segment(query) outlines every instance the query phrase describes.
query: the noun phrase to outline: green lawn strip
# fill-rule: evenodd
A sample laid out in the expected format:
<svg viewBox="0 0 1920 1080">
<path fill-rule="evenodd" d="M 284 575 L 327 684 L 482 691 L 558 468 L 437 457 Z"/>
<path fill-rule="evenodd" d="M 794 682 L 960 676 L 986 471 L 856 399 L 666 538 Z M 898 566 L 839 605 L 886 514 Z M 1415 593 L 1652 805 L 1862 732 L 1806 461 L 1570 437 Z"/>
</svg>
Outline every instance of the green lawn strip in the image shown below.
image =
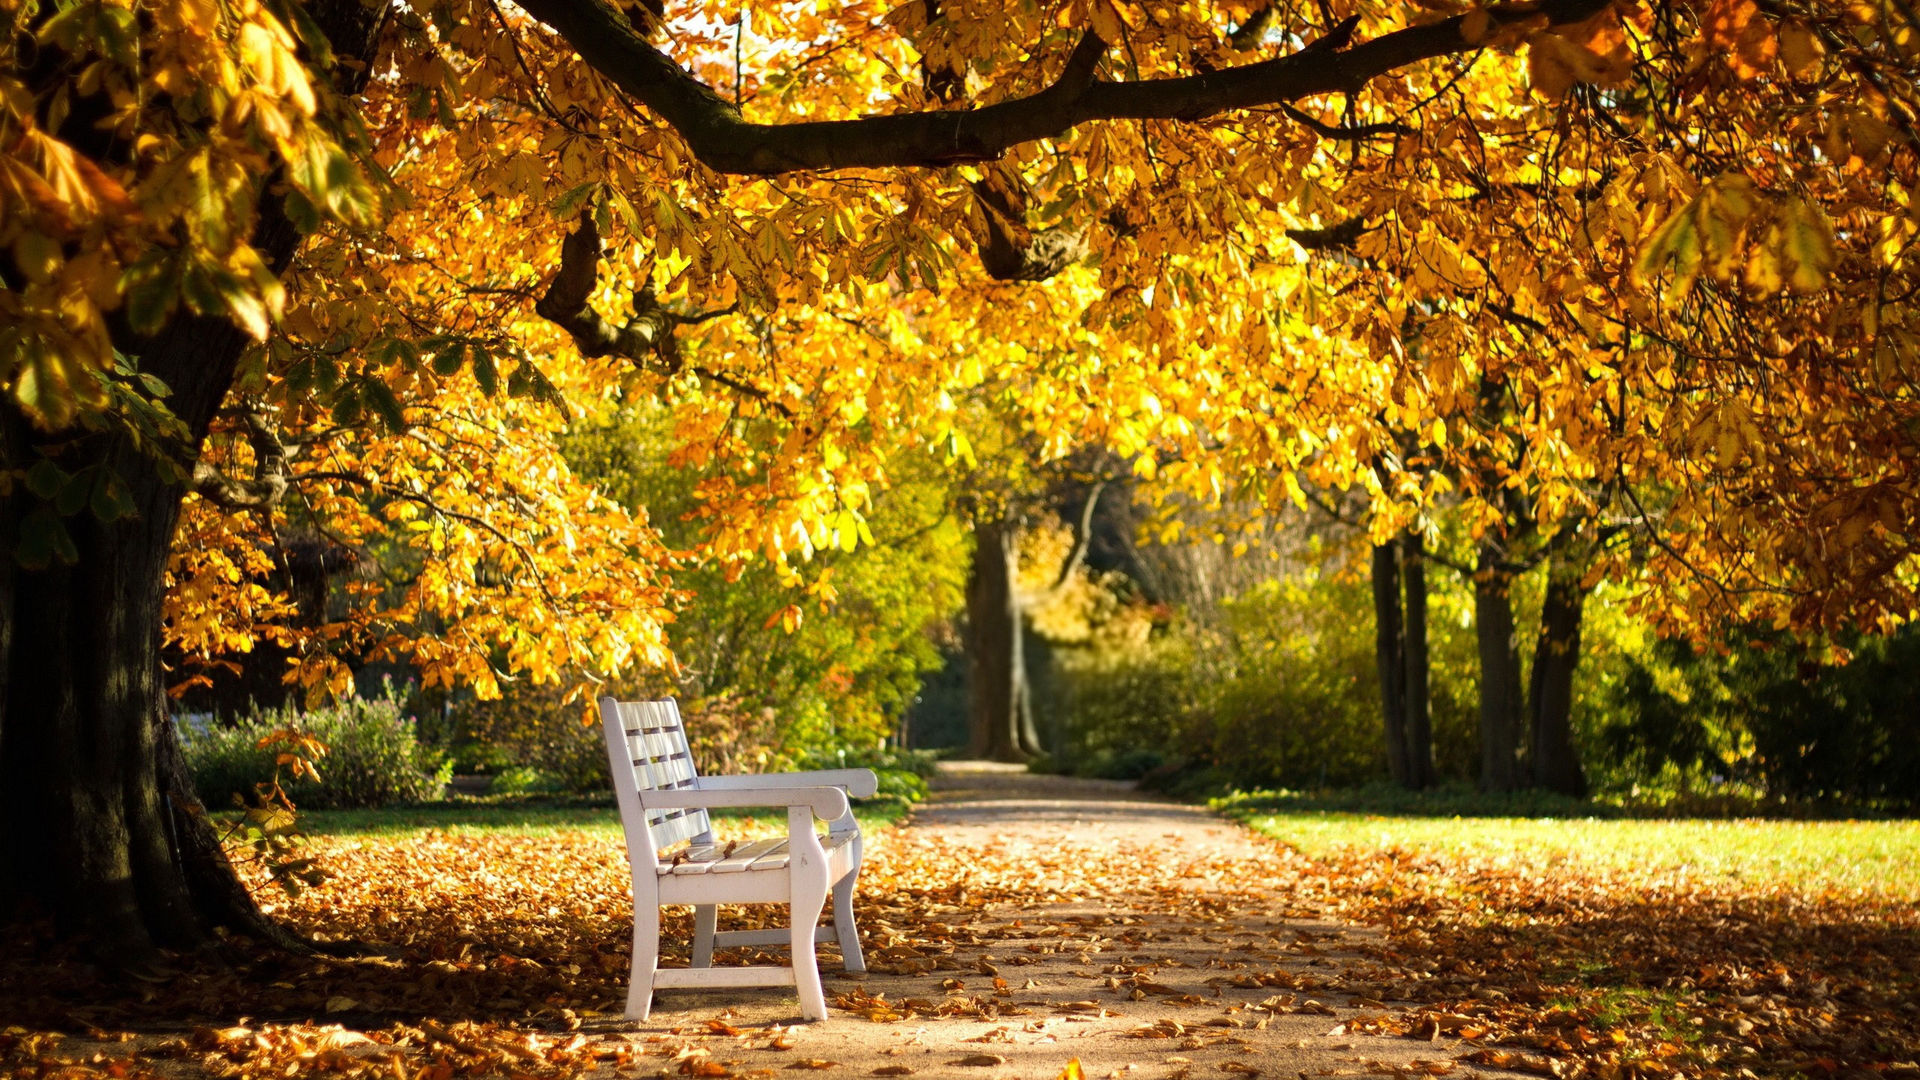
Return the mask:
<svg viewBox="0 0 1920 1080">
<path fill-rule="evenodd" d="M 1920 900 L 1920 821 L 1814 821 L 1425 816 L 1316 810 L 1272 810 L 1255 797 L 1235 796 L 1215 803 L 1225 812 L 1311 856 L 1358 848 L 1399 849 L 1436 856 L 1512 861 L 1516 866 L 1582 866 L 1600 870 L 1684 875 L 1706 886 L 1744 892 L 1783 889 L 1800 894 L 1853 893 L 1889 900 Z"/>
<path fill-rule="evenodd" d="M 299 810 L 299 827 L 308 837 L 349 840 L 391 837 L 426 830 L 479 834 L 549 835 L 561 831 L 603 832 L 611 837 L 620 834 L 618 812 L 609 798 L 603 805 L 587 800 L 568 801 L 562 805 L 467 801 L 422 804 L 378 809 Z M 778 809 L 727 809 L 711 811 L 721 833 L 784 831 L 785 817 Z M 873 831 L 902 819 L 910 805 L 893 797 L 854 802 L 854 813 L 864 831 Z M 215 818 L 231 820 L 233 815 L 220 812 Z"/>
</svg>

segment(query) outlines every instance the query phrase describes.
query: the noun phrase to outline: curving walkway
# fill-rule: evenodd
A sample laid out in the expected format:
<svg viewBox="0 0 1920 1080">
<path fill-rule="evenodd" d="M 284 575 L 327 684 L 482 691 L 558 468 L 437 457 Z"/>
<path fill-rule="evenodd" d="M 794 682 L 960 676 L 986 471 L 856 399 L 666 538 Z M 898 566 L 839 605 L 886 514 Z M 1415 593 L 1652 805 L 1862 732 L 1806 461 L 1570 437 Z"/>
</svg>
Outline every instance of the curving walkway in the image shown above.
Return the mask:
<svg viewBox="0 0 1920 1080">
<path fill-rule="evenodd" d="M 826 1075 L 1053 1079 L 1076 1057 L 1087 1077 L 1189 1077 L 1413 1075 L 1450 1057 L 1448 1044 L 1365 1033 L 1395 1010 L 1393 985 L 1369 953 L 1377 934 L 1321 918 L 1312 902 L 1279 886 L 1298 879 L 1298 856 L 1198 807 L 1139 793 L 1129 783 L 1039 776 L 994 762 L 944 762 L 931 799 L 903 826 L 877 837 L 859 906 L 872 970 L 862 977 L 824 972 L 833 1009 L 829 1022 L 768 1034 L 798 1014 L 791 993 L 749 992 L 725 1006 L 721 996 L 666 992 L 643 1031 L 687 1039 L 720 1014 L 740 1034 L 707 1036 L 713 1056 L 737 1076 L 813 1063 Z"/>
</svg>

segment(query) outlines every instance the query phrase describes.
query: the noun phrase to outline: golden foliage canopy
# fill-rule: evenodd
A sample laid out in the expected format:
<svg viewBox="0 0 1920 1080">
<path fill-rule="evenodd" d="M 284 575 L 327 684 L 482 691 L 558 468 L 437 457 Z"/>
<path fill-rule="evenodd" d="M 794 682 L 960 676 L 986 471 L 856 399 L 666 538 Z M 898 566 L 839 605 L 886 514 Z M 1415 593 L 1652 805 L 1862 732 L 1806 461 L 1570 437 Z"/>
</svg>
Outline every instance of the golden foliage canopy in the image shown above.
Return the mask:
<svg viewBox="0 0 1920 1080">
<path fill-rule="evenodd" d="M 1639 540 L 1606 570 L 1652 583 L 1680 621 L 1736 614 L 1801 625 L 1899 622 L 1914 611 L 1920 327 L 1910 317 L 1920 38 L 1904 4 L 1775 0 L 1465 4 L 1166 2 L 742 4 L 454 0 L 390 10 L 376 56 L 333 60 L 311 15 L 332 0 L 75 0 L 7 6 L 0 91 L 0 242 L 9 247 L 0 374 L 18 407 L 49 428 L 165 415 L 164 393 L 113 351 L 180 308 L 225 314 L 260 342 L 228 394 L 178 546 L 170 634 L 205 657 L 273 635 L 300 642 L 309 686 L 338 681 L 343 647 L 412 658 L 436 682 L 663 664 L 676 550 L 568 471 L 553 438 L 573 417 L 636 394 L 673 406 L 677 460 L 706 469 L 707 558 L 766 556 L 786 564 L 860 541 L 864 511 L 901 446 L 970 460 L 967 400 L 1020 416 L 1049 456 L 1096 442 L 1191 493 L 1302 501 L 1315 489 L 1367 489 L 1381 536 L 1461 499 L 1483 529 L 1512 529 L 1516 498 L 1532 527 L 1624 526 Z M 364 582 L 350 612 L 299 628 L 260 581 L 280 531 L 298 527 L 417 566 L 405 582 Z M 310 236 L 284 273 L 255 253 L 257 231 L 286 226 Z M 348 68 L 370 76 L 350 97 L 333 89 Z"/>
</svg>

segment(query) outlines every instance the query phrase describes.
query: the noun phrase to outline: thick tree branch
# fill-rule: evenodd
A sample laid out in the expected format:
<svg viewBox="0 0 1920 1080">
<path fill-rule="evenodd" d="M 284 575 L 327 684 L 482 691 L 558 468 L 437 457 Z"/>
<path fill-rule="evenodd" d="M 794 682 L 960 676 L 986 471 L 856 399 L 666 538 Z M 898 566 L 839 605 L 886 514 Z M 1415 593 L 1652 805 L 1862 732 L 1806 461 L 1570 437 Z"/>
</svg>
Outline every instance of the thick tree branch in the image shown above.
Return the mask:
<svg viewBox="0 0 1920 1080">
<path fill-rule="evenodd" d="M 1121 82 L 1098 80 L 1095 69 L 1109 45 L 1089 32 L 1080 39 L 1053 85 L 1028 96 L 967 111 L 934 111 L 843 120 L 763 124 L 746 122 L 738 109 L 645 40 L 620 10 L 605 0 L 521 0 L 522 9 L 560 34 L 589 64 L 676 129 L 704 165 L 723 173 L 770 174 L 807 170 L 932 166 L 995 160 L 1012 146 L 1061 135 L 1082 122 L 1119 119 L 1199 120 L 1228 111 L 1281 104 L 1324 93 L 1357 91 L 1373 78 L 1406 65 L 1480 47 L 1462 34 L 1460 16 L 1402 29 L 1344 50 L 1309 48 L 1288 56 L 1191 76 Z M 1493 28 L 1535 18 L 1553 24 L 1583 21 L 1607 9 L 1611 0 L 1536 0 L 1488 6 Z"/>
<path fill-rule="evenodd" d="M 983 266 L 994 279 L 1006 281 L 1046 281 L 1087 255 L 1086 229 L 1058 225 L 1036 232 L 1027 225 L 1029 193 L 1017 170 L 1003 164 L 988 167 L 981 179 L 971 184 L 983 217 L 983 233 L 978 247 Z"/>
<path fill-rule="evenodd" d="M 1268 3 L 1252 12 L 1246 21 L 1230 33 L 1229 39 L 1233 48 L 1244 51 L 1253 49 L 1261 43 L 1267 30 L 1271 25 L 1276 13 L 1272 4 Z"/>
<path fill-rule="evenodd" d="M 1099 499 L 1107 483 L 1104 478 L 1095 482 L 1084 501 L 1081 514 L 1077 523 L 1075 545 L 1068 559 L 1064 561 L 1050 590 L 1056 593 L 1065 586 L 1073 575 L 1084 563 L 1091 545 L 1093 520 Z"/>
<path fill-rule="evenodd" d="M 289 483 L 289 450 L 262 409 L 248 408 L 237 413 L 254 455 L 253 475 L 250 479 L 228 475 L 204 459 L 196 462 L 190 480 L 191 490 L 213 504 L 229 510 L 267 509 L 275 506 L 284 495 Z"/>
<path fill-rule="evenodd" d="M 560 267 L 535 305 L 536 313 L 567 332 L 585 357 L 621 356 L 639 367 L 672 377 L 684 371 L 765 403 L 784 416 L 792 416 L 791 410 L 771 397 L 765 390 L 736 377 L 697 365 L 687 367 L 679 351 L 676 331 L 680 326 L 695 325 L 735 312 L 739 305 L 687 315 L 673 312 L 660 302 L 650 284 L 633 297 L 634 316 L 623 325 L 617 325 L 598 314 L 588 301 L 596 285 L 602 242 L 591 212 L 582 213 L 579 227 L 563 241 Z"/>
</svg>

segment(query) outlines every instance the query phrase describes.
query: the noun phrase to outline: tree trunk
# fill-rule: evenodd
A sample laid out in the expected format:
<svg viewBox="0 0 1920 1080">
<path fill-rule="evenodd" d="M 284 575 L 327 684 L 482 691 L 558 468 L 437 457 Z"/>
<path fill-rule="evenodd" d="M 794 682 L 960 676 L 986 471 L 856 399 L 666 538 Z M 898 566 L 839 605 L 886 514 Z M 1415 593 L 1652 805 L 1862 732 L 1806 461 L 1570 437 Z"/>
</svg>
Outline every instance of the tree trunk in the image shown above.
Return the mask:
<svg viewBox="0 0 1920 1080">
<path fill-rule="evenodd" d="M 969 751 L 974 757 L 1007 762 L 1024 761 L 1039 749 L 1031 712 L 1031 696 L 1025 667 L 1024 614 L 1016 586 L 1020 539 L 1018 526 L 1001 518 L 975 524 L 976 544 L 966 597 L 967 617 Z"/>
<path fill-rule="evenodd" d="M 1572 682 L 1580 657 L 1580 637 L 1585 595 L 1585 560 L 1566 542 L 1557 538 L 1550 557 L 1549 571 L 1531 677 L 1530 742 L 1533 785 L 1575 797 L 1585 797 L 1588 788 L 1571 733 Z"/>
<path fill-rule="evenodd" d="M 1410 530 L 1401 539 L 1403 553 L 1402 568 L 1405 596 L 1404 660 L 1405 664 L 1404 697 L 1405 720 L 1403 733 L 1407 774 L 1404 785 L 1417 791 L 1431 786 L 1435 779 L 1431 746 L 1430 656 L 1427 620 L 1428 602 L 1423 541 L 1419 533 Z"/>
<path fill-rule="evenodd" d="M 5 424 L 30 454 L 56 455 L 69 472 L 97 464 L 125 480 L 137 512 L 107 524 L 84 512 L 63 520 L 79 557 L 73 564 L 17 573 L 10 601 L 5 714 L 11 719 L 0 742 L 0 783 L 8 827 L 0 831 L 0 868 L 17 896 L 31 897 L 59 917 L 63 931 L 85 936 L 108 958 L 137 964 L 150 958 L 155 945 L 195 946 L 211 926 L 248 923 L 247 910 L 232 910 L 236 882 L 184 777 L 167 712 L 160 653 L 166 563 L 184 489 L 164 478 L 150 457 L 114 433 L 75 441 L 69 432 L 45 437 L 29 434 L 25 418 L 7 404 Z M 174 388 L 169 403 L 197 440 L 203 438 L 246 342 L 229 323 L 182 317 L 145 347 L 141 366 Z M 14 500 L 33 498 L 16 488 Z"/>
<path fill-rule="evenodd" d="M 126 484 L 136 513 L 106 524 L 84 510 L 63 520 L 78 556 L 71 564 L 1 573 L 0 647 L 0 898 L 29 901 L 55 916 L 62 933 L 87 938 L 103 961 L 122 966 L 146 965 L 157 947 L 203 943 L 212 927 L 226 926 L 291 945 L 295 939 L 260 915 L 221 851 L 213 828 L 192 794 L 170 720 L 162 678 L 161 617 L 168 554 L 185 489 L 172 471 L 118 433 L 36 432 L 10 401 L 0 403 L 0 427 L 8 467 L 23 467 L 45 454 L 70 472 L 101 465 Z M 186 425 L 196 453 L 232 382 L 246 339 L 229 321 L 179 314 L 148 340 L 117 333 L 117 346 L 172 389 L 167 404 Z M 352 0 L 322 0 L 309 10 L 342 59 L 369 59 L 382 9 Z M 255 247 L 276 271 L 284 269 L 300 239 L 275 193 L 263 193 Z M 24 515 L 41 503 L 16 483 L 0 514 L 0 543 L 10 564 Z"/>
<path fill-rule="evenodd" d="M 1376 664 L 1380 686 L 1383 723 L 1389 769 L 1395 783 L 1409 787 L 1405 722 L 1406 714 L 1405 693 L 1406 667 L 1401 612 L 1401 595 L 1398 555 L 1398 538 L 1372 548 L 1371 581 L 1376 627 Z"/>
<path fill-rule="evenodd" d="M 0 926 L 4 926 L 7 916 L 22 900 L 16 875 L 10 868 L 6 823 L 24 820 L 16 816 L 16 806 L 5 794 L 7 777 L 4 769 L 9 731 L 9 702 L 11 695 L 11 656 L 14 627 L 17 571 L 15 557 L 21 499 L 17 492 L 0 500 Z M 22 460 L 19 449 L 25 446 L 24 431 L 15 430 L 20 418 L 17 411 L 0 406 L 0 462 L 11 464 Z"/>
<path fill-rule="evenodd" d="M 1481 672 L 1479 723 L 1482 753 L 1480 786 L 1483 791 L 1502 792 L 1520 788 L 1518 746 L 1522 705 L 1519 664 L 1510 591 L 1511 573 L 1501 565 L 1499 548 L 1483 543 L 1474 580 L 1476 634 Z"/>
</svg>

